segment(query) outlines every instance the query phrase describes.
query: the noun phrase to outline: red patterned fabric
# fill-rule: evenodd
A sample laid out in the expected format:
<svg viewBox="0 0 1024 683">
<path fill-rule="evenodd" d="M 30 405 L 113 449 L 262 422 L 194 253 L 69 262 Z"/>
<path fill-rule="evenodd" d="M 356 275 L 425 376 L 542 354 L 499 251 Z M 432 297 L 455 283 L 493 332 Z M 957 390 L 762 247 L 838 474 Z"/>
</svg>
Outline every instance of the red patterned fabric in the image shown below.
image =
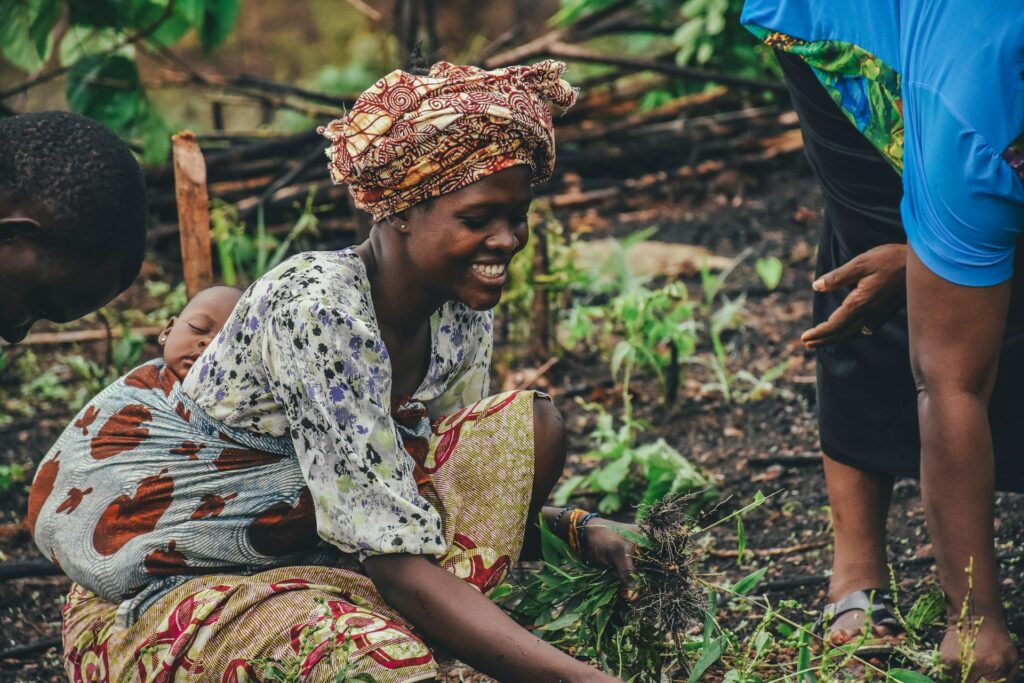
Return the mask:
<svg viewBox="0 0 1024 683">
<path fill-rule="evenodd" d="M 530 166 L 533 184 L 548 180 L 553 170 L 555 153 L 553 124 L 548 102 L 565 109 L 575 103 L 577 92 L 561 77 L 566 64 L 548 59 L 532 66 L 513 66 L 491 71 L 439 62 L 423 77 L 398 70 L 386 75 L 360 96 L 347 116 L 318 129 L 331 143 L 327 150 L 333 182 L 347 183 L 358 207 L 370 213 L 377 221 L 433 197 L 452 192 L 516 164 Z"/>
</svg>

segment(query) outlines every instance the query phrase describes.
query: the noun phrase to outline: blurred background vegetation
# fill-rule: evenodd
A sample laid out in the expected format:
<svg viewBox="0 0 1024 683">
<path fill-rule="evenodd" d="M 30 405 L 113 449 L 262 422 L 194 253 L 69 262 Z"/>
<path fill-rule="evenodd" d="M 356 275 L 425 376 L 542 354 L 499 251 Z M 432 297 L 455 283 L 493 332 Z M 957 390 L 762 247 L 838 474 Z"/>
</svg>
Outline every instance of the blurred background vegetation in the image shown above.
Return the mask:
<svg viewBox="0 0 1024 683">
<path fill-rule="evenodd" d="M 755 78 L 771 75 L 770 61 L 737 22 L 742 0 L 515 0 L 499 3 L 455 0 L 0 0 L 0 115 L 67 107 L 102 121 L 128 139 L 147 163 L 166 160 L 171 132 L 189 127 L 202 135 L 221 130 L 288 134 L 313 128 L 385 72 L 406 64 L 410 51 L 419 44 L 427 60 L 486 63 L 504 50 L 546 37 L 567 37 L 600 54 L 636 57 Z M 661 80 L 642 96 L 647 109 L 709 86 L 709 82 L 691 78 Z M 571 59 L 570 78 L 583 83 L 614 72 L 617 66 Z M 545 50 L 522 53 L 527 62 L 544 57 Z"/>
</svg>

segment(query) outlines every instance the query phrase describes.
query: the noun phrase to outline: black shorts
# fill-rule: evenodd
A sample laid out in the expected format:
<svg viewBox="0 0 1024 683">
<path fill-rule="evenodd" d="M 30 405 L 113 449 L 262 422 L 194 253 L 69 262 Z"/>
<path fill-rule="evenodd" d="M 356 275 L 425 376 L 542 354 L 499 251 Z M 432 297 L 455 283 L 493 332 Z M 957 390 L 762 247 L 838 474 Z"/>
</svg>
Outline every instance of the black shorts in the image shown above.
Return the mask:
<svg viewBox="0 0 1024 683">
<path fill-rule="evenodd" d="M 910 367 L 906 315 L 904 310 L 872 334 L 817 350 L 818 420 L 822 450 L 831 459 L 867 471 L 918 477 L 920 452 L 916 390 Z M 822 187 L 825 206 L 816 267 L 818 276 L 834 269 L 860 254 L 881 244 L 906 242 L 899 211 L 902 189 L 901 178 L 837 107 L 809 67 L 796 56 L 776 51 L 800 121 L 806 156 Z M 1015 277 L 997 379 L 989 410 L 996 456 L 996 487 L 1001 490 L 1024 491 L 1024 276 Z M 815 325 L 827 319 L 849 292 L 814 293 L 813 318 Z M 1024 245 L 1016 251 L 1015 274 L 1024 274 Z"/>
</svg>

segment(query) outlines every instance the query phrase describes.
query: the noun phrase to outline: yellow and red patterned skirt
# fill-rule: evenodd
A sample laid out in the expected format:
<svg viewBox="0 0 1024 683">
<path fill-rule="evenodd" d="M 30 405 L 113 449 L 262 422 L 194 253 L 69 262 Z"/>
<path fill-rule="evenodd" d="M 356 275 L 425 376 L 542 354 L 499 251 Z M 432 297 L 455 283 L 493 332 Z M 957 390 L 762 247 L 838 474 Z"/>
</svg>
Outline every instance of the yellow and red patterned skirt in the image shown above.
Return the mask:
<svg viewBox="0 0 1024 683">
<path fill-rule="evenodd" d="M 302 566 L 277 568 L 249 576 L 215 575 L 198 577 L 162 596 L 126 629 L 115 624 L 117 606 L 76 585 L 69 594 L 63 612 L 65 668 L 72 682 L 109 683 L 189 682 L 236 683 L 265 680 L 330 681 L 358 680 L 388 683 L 428 680 L 439 676 L 439 661 L 406 621 L 384 602 L 369 579 L 356 571 L 334 567 Z M 423 493 L 442 515 L 448 551 L 438 559 L 444 568 L 487 594 L 498 585 L 518 558 L 526 526 L 533 481 L 533 392 L 509 392 L 482 401 L 434 423 L 429 444 L 417 469 Z"/>
</svg>

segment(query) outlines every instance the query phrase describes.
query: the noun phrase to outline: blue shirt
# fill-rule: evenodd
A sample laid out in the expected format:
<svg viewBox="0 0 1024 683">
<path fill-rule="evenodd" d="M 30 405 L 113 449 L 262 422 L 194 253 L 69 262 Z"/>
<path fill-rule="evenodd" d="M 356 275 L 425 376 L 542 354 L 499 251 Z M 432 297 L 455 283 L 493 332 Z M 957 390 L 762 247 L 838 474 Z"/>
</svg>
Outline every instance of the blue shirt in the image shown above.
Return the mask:
<svg viewBox="0 0 1024 683">
<path fill-rule="evenodd" d="M 1012 277 L 1014 249 L 1024 225 L 1024 181 L 1002 155 L 1024 130 L 1024 2 L 1012 0 L 746 0 L 742 18 L 744 25 L 754 25 L 808 42 L 835 41 L 852 44 L 876 56 L 900 74 L 904 130 L 902 220 L 910 245 L 929 269 L 946 280 L 967 286 L 990 286 Z"/>
</svg>

